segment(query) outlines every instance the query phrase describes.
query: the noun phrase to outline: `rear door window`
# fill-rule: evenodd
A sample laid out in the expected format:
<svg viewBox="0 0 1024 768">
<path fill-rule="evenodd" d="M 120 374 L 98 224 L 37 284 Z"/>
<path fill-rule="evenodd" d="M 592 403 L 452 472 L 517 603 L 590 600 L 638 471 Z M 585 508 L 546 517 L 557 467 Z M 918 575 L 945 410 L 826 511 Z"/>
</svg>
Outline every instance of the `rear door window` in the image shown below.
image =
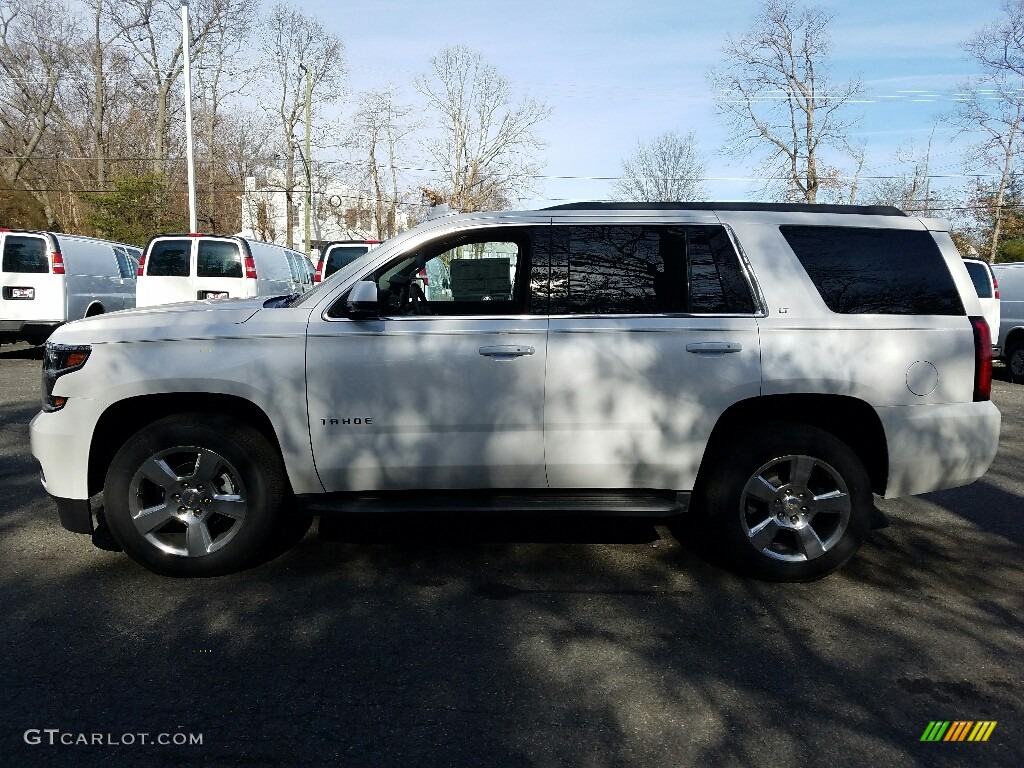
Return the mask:
<svg viewBox="0 0 1024 768">
<path fill-rule="evenodd" d="M 993 298 L 993 288 L 989 273 L 989 268 L 983 263 L 971 261 L 965 261 L 966 267 L 974 285 L 979 298 Z"/>
<path fill-rule="evenodd" d="M 197 266 L 197 277 L 224 277 L 239 278 L 243 277 L 241 253 L 238 244 L 230 241 L 208 240 L 200 240 L 198 245 Z"/>
<path fill-rule="evenodd" d="M 145 273 L 149 276 L 170 276 L 187 277 L 190 273 L 190 258 L 192 241 L 188 239 L 167 239 L 155 241 L 152 245 L 147 260 Z"/>
<path fill-rule="evenodd" d="M 2 271 L 13 273 L 50 273 L 50 267 L 45 240 L 40 237 L 30 236 L 8 235 L 4 242 L 2 260 Z"/>
<path fill-rule="evenodd" d="M 368 245 L 345 245 L 343 246 L 336 246 L 329 249 L 324 270 L 324 278 L 328 277 L 366 253 L 370 250 Z"/>
<path fill-rule="evenodd" d="M 748 314 L 754 312 L 754 302 L 734 249 L 724 228 L 720 226 L 637 226 L 616 225 L 554 227 L 551 251 L 551 314 Z"/>
<path fill-rule="evenodd" d="M 783 225 L 780 230 L 830 310 L 839 314 L 961 315 L 965 313 L 958 291 L 940 250 L 929 232 L 918 230 L 876 229 L 853 227 L 798 226 Z"/>
</svg>

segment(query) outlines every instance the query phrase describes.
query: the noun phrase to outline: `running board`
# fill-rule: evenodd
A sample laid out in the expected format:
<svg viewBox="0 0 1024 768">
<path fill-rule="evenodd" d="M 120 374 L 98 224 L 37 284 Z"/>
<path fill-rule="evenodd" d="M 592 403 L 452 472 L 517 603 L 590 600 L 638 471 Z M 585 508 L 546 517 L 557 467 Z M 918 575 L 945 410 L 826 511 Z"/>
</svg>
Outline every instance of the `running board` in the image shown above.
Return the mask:
<svg viewBox="0 0 1024 768">
<path fill-rule="evenodd" d="M 389 513 L 408 512 L 441 513 L 479 512 L 534 514 L 552 514 L 657 517 L 670 517 L 686 511 L 691 494 L 666 492 L 536 492 L 483 492 L 401 491 L 369 494 L 340 493 L 303 495 L 296 498 L 311 514 L 348 513 Z"/>
</svg>

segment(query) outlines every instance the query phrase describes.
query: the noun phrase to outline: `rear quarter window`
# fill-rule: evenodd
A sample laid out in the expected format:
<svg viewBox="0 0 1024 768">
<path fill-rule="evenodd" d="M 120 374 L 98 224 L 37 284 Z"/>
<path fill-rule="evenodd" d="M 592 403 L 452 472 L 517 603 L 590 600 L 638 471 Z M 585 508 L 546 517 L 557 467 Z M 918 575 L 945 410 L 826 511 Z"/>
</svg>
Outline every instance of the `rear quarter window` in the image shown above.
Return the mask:
<svg viewBox="0 0 1024 768">
<path fill-rule="evenodd" d="M 40 237 L 8 235 L 4 242 L 2 261 L 2 271 L 13 273 L 50 273 L 50 266 L 45 241 Z"/>
<path fill-rule="evenodd" d="M 815 226 L 781 226 L 780 230 L 830 310 L 842 314 L 955 315 L 965 314 L 957 288 L 935 241 L 928 231 Z"/>
<path fill-rule="evenodd" d="M 173 276 L 188 277 L 190 270 L 190 260 L 191 240 L 182 239 L 180 240 L 159 240 L 152 244 L 147 260 L 145 274 L 149 276 Z"/>
</svg>

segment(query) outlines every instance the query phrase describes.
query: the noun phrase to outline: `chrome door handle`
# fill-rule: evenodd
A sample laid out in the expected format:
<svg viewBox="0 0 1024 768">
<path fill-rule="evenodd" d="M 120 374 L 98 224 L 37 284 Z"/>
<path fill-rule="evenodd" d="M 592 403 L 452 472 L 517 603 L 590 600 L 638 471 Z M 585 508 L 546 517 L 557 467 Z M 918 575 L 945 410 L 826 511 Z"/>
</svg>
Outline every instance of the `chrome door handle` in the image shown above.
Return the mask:
<svg viewBox="0 0 1024 768">
<path fill-rule="evenodd" d="M 479 349 L 479 354 L 497 360 L 511 360 L 518 357 L 533 355 L 535 351 L 534 347 L 523 345 L 495 345 L 491 346 L 484 346 Z"/>
<path fill-rule="evenodd" d="M 686 351 L 691 353 L 707 355 L 719 355 L 727 353 L 734 353 L 742 350 L 742 344 L 734 342 L 703 342 L 699 343 L 691 343 L 686 345 Z"/>
</svg>

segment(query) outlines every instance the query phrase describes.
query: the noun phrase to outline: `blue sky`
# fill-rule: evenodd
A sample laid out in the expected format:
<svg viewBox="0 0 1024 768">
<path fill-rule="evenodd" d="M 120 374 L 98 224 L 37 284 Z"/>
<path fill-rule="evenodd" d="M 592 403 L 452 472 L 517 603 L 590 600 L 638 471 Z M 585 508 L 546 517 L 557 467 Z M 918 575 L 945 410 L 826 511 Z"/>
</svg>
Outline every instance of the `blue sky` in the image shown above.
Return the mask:
<svg viewBox="0 0 1024 768">
<path fill-rule="evenodd" d="M 446 45 L 464 44 L 483 52 L 520 93 L 545 100 L 554 112 L 538 131 L 546 142 L 544 178 L 536 180 L 536 195 L 519 202 L 526 208 L 569 200 L 606 199 L 623 158 L 643 142 L 667 130 L 695 131 L 709 162 L 709 175 L 724 179 L 709 184 L 712 199 L 748 199 L 759 185 L 749 181 L 756 160 L 723 155 L 726 130 L 716 114 L 705 71 L 722 61 L 721 49 L 727 35 L 739 36 L 749 29 L 760 3 L 747 0 L 721 2 L 589 0 L 518 0 L 514 2 L 443 0 L 408 2 L 401 0 L 351 0 L 341 3 L 304 1 L 299 7 L 318 16 L 345 42 L 350 72 L 348 86 L 352 92 L 392 84 L 402 87 L 409 101 L 415 98 L 410 85 L 412 78 L 427 71 L 429 58 Z M 897 148 L 913 143 L 922 152 L 937 116 L 952 109 L 957 85 L 978 72 L 962 51 L 961 43 L 976 30 L 999 16 L 999 0 L 865 0 L 855 3 L 827 0 L 815 4 L 834 12 L 832 74 L 837 81 L 859 74 L 865 85 L 864 103 L 854 106 L 863 117 L 853 136 L 867 146 L 866 175 L 898 174 L 905 168 L 893 159 Z M 932 152 L 932 169 L 936 174 L 959 175 L 965 138 L 955 136 L 949 127 L 939 126 Z"/>
</svg>

